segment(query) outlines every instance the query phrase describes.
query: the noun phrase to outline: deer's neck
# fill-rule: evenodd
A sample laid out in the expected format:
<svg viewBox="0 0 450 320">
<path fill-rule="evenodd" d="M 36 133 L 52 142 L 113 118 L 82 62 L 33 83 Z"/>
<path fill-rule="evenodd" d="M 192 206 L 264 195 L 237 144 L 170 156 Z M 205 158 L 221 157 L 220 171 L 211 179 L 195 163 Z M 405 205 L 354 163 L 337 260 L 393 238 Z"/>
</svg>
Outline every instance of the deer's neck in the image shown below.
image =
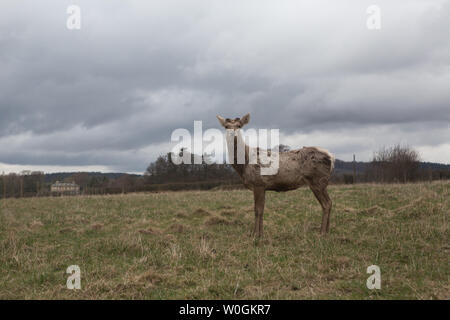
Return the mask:
<svg viewBox="0 0 450 320">
<path fill-rule="evenodd" d="M 233 134 L 227 135 L 227 145 L 230 159 L 232 166 L 241 177 L 242 177 L 245 166 L 249 164 L 249 149 L 248 145 L 246 145 L 244 140 L 240 131 L 238 131 Z M 239 155 L 243 153 L 244 159 Z"/>
</svg>

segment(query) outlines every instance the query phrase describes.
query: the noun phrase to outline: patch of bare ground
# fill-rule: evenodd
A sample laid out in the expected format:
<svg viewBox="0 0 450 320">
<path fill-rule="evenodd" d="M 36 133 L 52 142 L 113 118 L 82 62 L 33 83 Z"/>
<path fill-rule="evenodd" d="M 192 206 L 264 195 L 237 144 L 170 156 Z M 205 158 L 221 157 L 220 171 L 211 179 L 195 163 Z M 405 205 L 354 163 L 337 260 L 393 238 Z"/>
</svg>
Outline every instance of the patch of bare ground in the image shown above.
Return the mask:
<svg viewBox="0 0 450 320">
<path fill-rule="evenodd" d="M 188 217 L 189 216 L 185 213 L 183 212 L 179 212 L 174 215 L 178 218 L 182 218 L 183 219 Z"/>
<path fill-rule="evenodd" d="M 220 214 L 225 217 L 232 217 L 237 215 L 239 214 L 235 211 L 229 210 L 224 210 L 223 212 L 222 210 Z"/>
<path fill-rule="evenodd" d="M 162 234 L 162 231 L 156 228 L 149 227 L 145 229 L 142 229 L 138 230 L 139 233 L 149 235 L 158 235 Z"/>
<path fill-rule="evenodd" d="M 195 217 L 205 217 L 213 215 L 208 211 L 204 209 L 200 208 L 197 209 L 191 214 Z"/>
<path fill-rule="evenodd" d="M 95 230 L 99 230 L 103 228 L 104 226 L 104 224 L 100 223 L 95 223 L 91 225 L 91 229 Z"/>
<path fill-rule="evenodd" d="M 77 232 L 76 231 L 76 230 L 72 228 L 68 227 L 67 228 L 63 228 L 58 231 L 62 234 Z"/>
<path fill-rule="evenodd" d="M 183 225 L 178 223 L 173 223 L 167 230 L 168 232 L 173 233 L 183 233 L 187 231 L 187 227 Z"/>
<path fill-rule="evenodd" d="M 215 216 L 211 217 L 205 221 L 205 225 L 207 226 L 220 225 L 228 225 L 232 224 L 232 222 L 223 218 L 217 217 L 218 216 Z"/>
<path fill-rule="evenodd" d="M 144 284 L 146 286 L 153 286 L 159 284 L 165 278 L 162 274 L 150 269 L 142 273 L 132 277 L 132 282 L 140 284 Z"/>
</svg>

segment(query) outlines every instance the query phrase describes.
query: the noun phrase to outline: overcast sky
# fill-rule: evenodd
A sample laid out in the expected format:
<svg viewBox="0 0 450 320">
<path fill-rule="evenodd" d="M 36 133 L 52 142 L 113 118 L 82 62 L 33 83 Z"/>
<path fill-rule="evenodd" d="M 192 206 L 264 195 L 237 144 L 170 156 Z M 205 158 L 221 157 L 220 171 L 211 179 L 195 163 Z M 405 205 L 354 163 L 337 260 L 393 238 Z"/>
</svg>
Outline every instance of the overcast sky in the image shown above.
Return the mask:
<svg viewBox="0 0 450 320">
<path fill-rule="evenodd" d="M 204 129 L 219 127 L 215 114 L 232 118 L 251 113 L 250 128 L 280 128 L 281 142 L 294 148 L 315 145 L 328 149 L 340 159 L 351 160 L 354 152 L 359 160 L 369 161 L 374 150 L 397 143 L 407 144 L 416 148 L 424 161 L 450 163 L 450 1 L 433 0 L 275 1 L 215 1 L 71 0 L 0 0 L 0 173 L 26 169 L 54 171 L 102 171 L 143 172 L 156 155 L 169 151 L 171 132 L 179 127 L 193 130 L 193 120 L 202 120 Z M 67 7 L 76 3 L 81 9 L 81 30 L 70 30 L 66 27 Z M 381 30 L 368 30 L 366 8 L 375 3 L 381 8 Z"/>
</svg>

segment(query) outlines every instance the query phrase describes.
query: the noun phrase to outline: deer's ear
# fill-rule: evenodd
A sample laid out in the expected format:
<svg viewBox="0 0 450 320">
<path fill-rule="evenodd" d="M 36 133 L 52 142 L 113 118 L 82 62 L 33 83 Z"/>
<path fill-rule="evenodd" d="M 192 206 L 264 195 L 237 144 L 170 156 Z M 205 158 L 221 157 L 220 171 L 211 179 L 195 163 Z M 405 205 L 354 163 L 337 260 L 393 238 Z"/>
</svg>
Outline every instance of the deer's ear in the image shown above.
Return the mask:
<svg viewBox="0 0 450 320">
<path fill-rule="evenodd" d="M 221 125 L 225 127 L 226 120 L 222 117 L 218 115 L 216 116 L 219 121 Z"/>
<path fill-rule="evenodd" d="M 242 125 L 243 126 L 249 123 L 250 119 L 250 115 L 249 113 L 247 114 L 240 119 L 240 121 Z"/>
</svg>

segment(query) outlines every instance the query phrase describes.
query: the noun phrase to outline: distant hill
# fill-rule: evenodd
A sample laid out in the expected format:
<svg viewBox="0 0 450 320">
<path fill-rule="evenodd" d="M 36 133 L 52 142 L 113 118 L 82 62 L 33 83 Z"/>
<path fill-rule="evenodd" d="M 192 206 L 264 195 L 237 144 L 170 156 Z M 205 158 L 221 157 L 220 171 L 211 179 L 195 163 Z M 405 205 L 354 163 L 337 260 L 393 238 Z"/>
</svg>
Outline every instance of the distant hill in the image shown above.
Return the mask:
<svg viewBox="0 0 450 320">
<path fill-rule="evenodd" d="M 122 176 L 127 174 L 125 173 L 113 173 L 91 172 L 62 172 L 60 173 L 49 173 L 45 174 L 45 182 L 50 183 L 52 183 L 58 181 L 63 181 L 63 180 L 72 176 L 77 173 L 85 173 L 89 175 L 89 177 L 97 177 L 101 178 L 106 177 L 106 178 L 114 180 L 121 177 Z M 129 175 L 130 176 L 135 177 L 139 177 L 142 175 L 130 174 Z"/>
<path fill-rule="evenodd" d="M 338 174 L 343 173 L 352 173 L 353 171 L 353 162 L 341 161 L 343 160 L 336 159 L 335 164 L 335 168 L 334 172 Z M 357 162 L 355 163 L 356 167 L 356 171 L 359 173 L 365 172 L 365 171 L 370 163 L 368 162 Z"/>
<path fill-rule="evenodd" d="M 450 164 L 445 164 L 426 162 L 420 162 L 420 167 L 424 169 L 441 170 L 450 170 Z"/>
<path fill-rule="evenodd" d="M 335 173 L 339 174 L 346 173 L 353 173 L 353 161 L 343 161 L 336 158 L 335 167 Z M 434 171 L 437 170 L 441 171 L 450 170 L 450 164 L 446 164 L 426 162 L 420 162 L 419 167 L 423 169 L 430 169 Z M 370 166 L 370 162 L 355 162 L 357 173 L 361 173 L 365 172 L 368 167 Z"/>
</svg>

